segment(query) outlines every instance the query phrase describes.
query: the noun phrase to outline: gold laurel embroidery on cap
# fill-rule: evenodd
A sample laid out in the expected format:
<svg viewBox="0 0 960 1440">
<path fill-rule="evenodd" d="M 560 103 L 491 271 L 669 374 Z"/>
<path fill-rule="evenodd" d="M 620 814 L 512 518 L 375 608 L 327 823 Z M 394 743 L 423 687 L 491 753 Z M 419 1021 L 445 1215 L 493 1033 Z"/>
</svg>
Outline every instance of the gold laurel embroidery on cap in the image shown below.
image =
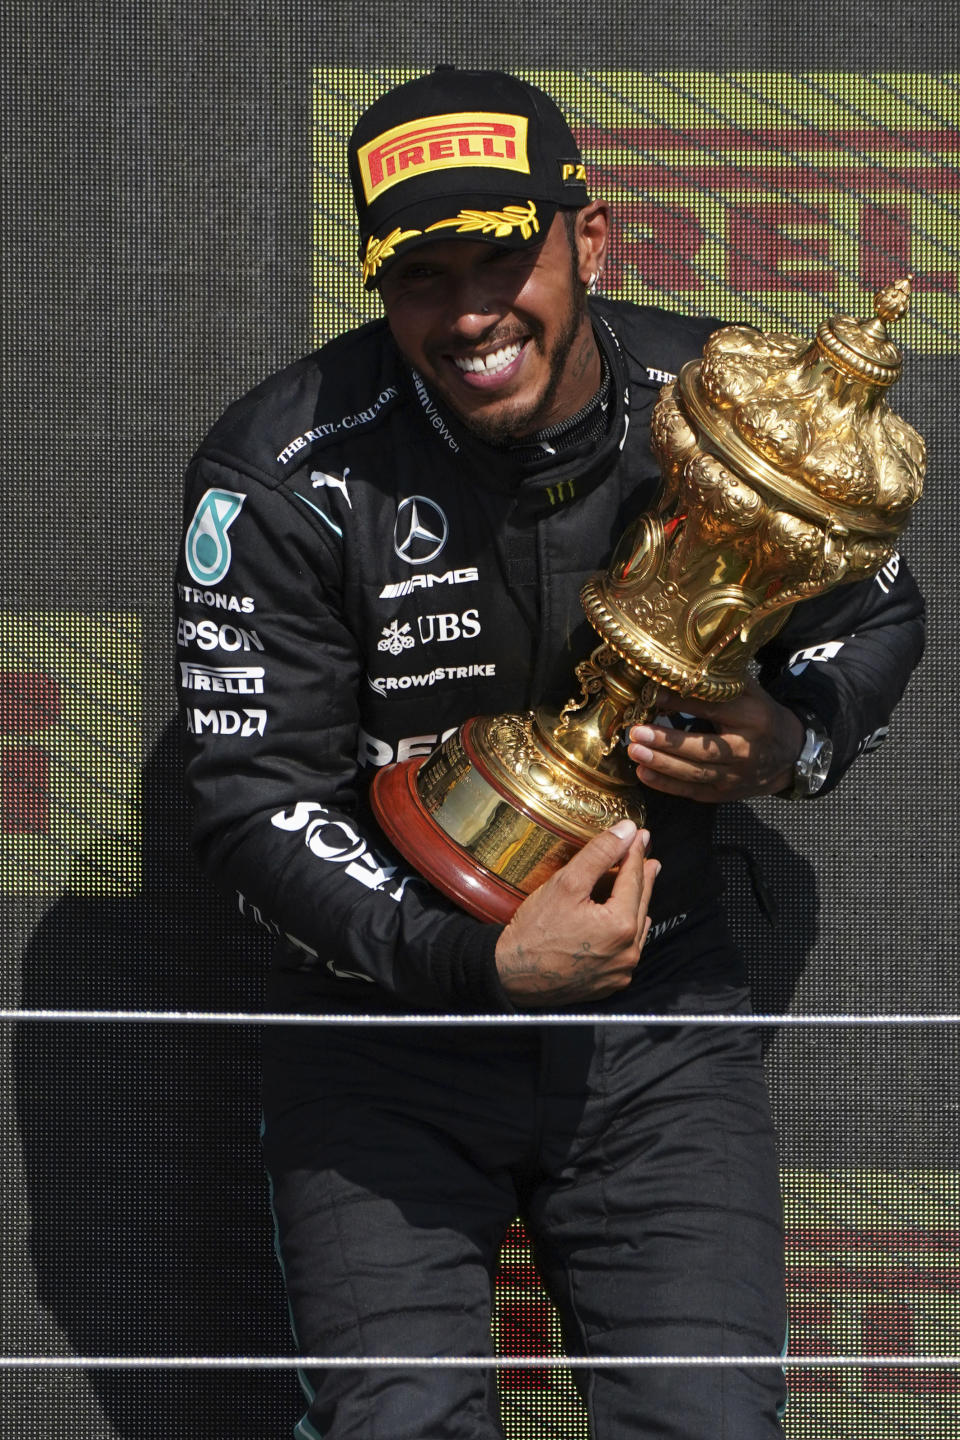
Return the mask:
<svg viewBox="0 0 960 1440">
<path fill-rule="evenodd" d="M 372 235 L 369 240 L 363 262 L 363 283 L 366 284 L 368 280 L 374 276 L 385 260 L 392 257 L 398 245 L 411 238 L 421 235 L 422 231 L 414 229 L 405 231 L 396 226 L 387 236 L 379 240 Z"/>
<path fill-rule="evenodd" d="M 458 233 L 480 232 L 486 234 L 493 233 L 496 238 L 504 238 L 512 234 L 515 229 L 519 228 L 523 239 L 528 240 L 540 229 L 536 214 L 536 204 L 530 200 L 525 207 L 520 205 L 508 205 L 502 210 L 487 211 L 468 209 L 461 210 L 458 216 L 429 225 L 424 233 L 444 228 L 455 227 Z"/>
</svg>

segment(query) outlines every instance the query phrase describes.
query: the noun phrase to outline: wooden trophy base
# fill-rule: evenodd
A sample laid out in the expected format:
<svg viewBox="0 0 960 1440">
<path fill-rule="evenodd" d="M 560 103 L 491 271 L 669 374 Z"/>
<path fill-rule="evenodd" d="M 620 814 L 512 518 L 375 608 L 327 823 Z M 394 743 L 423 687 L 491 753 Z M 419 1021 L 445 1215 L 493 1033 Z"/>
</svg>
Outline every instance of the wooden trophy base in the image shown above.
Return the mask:
<svg viewBox="0 0 960 1440">
<path fill-rule="evenodd" d="M 376 820 L 390 842 L 434 887 L 476 918 L 487 922 L 506 923 L 526 897 L 524 892 L 503 880 L 476 860 L 444 831 L 425 810 L 416 785 L 417 774 L 424 762 L 423 756 L 394 764 L 377 771 L 371 787 L 370 798 Z"/>
</svg>

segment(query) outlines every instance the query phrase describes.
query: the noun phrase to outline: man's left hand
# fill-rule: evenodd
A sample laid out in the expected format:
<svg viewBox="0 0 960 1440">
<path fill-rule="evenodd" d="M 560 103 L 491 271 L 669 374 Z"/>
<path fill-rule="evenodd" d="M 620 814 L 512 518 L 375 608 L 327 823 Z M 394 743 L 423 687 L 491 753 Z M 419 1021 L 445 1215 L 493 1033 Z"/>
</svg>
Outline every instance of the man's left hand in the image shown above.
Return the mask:
<svg viewBox="0 0 960 1440">
<path fill-rule="evenodd" d="M 705 702 L 661 692 L 662 709 L 711 720 L 715 733 L 689 733 L 683 730 L 649 724 L 633 726 L 630 731 L 628 753 L 637 766 L 637 776 L 644 785 L 662 792 L 706 803 L 741 800 L 786 789 L 793 782 L 793 766 L 804 744 L 805 726 L 794 713 L 771 698 L 752 678 L 738 697 L 724 702 Z"/>
</svg>

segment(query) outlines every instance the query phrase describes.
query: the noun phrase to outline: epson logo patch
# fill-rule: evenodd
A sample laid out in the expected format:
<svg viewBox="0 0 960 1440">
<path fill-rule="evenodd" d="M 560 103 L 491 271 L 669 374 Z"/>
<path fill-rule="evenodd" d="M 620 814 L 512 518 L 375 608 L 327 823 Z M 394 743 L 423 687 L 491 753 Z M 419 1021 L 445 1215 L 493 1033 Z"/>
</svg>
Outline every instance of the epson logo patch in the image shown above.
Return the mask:
<svg viewBox="0 0 960 1440">
<path fill-rule="evenodd" d="M 221 650 L 227 653 L 252 650 L 263 651 L 264 646 L 255 630 L 226 624 L 219 625 L 213 620 L 194 621 L 182 618 L 177 623 L 177 644 L 185 648 L 194 645 L 202 651 Z"/>
</svg>

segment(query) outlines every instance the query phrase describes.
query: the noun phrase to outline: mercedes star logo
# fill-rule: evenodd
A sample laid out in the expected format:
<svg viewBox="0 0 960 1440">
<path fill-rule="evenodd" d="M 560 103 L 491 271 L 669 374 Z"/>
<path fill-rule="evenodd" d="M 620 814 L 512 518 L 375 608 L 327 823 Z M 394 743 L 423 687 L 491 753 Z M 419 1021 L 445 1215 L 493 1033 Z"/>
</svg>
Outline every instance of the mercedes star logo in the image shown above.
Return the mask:
<svg viewBox="0 0 960 1440">
<path fill-rule="evenodd" d="M 394 530 L 394 548 L 397 556 L 409 565 L 422 565 L 434 559 L 443 550 L 448 534 L 448 525 L 446 517 L 438 505 L 427 497 L 416 495 L 405 499 L 399 504 Z"/>
</svg>

